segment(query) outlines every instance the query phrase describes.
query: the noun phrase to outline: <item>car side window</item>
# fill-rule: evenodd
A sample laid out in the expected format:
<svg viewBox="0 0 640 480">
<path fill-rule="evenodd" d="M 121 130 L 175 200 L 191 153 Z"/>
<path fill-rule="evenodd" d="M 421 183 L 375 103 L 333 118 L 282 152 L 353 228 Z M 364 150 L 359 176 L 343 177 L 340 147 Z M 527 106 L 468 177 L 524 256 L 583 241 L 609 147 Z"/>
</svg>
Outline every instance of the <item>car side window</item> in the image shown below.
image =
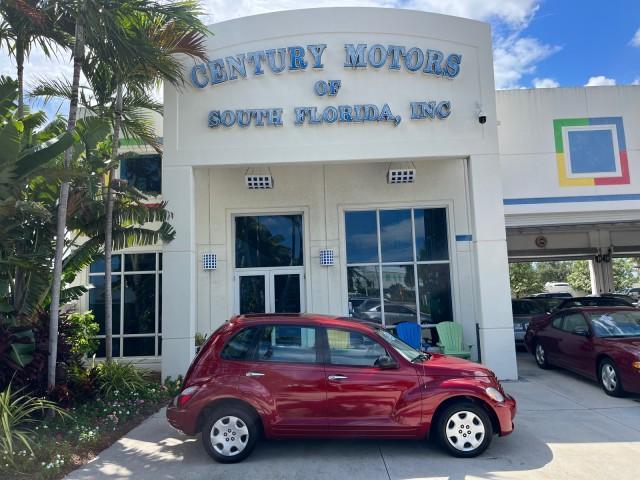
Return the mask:
<svg viewBox="0 0 640 480">
<path fill-rule="evenodd" d="M 572 313 L 564 316 L 564 322 L 562 328 L 565 331 L 571 333 L 575 333 L 577 328 L 587 330 L 587 324 L 582 314 L 578 313 Z"/>
<path fill-rule="evenodd" d="M 306 327 L 290 325 L 270 325 L 262 328 L 258 339 L 257 360 L 267 362 L 306 363 L 319 363 L 318 353 L 316 329 L 312 327 Z"/>
<path fill-rule="evenodd" d="M 562 316 L 558 316 L 553 320 L 552 325 L 553 327 L 557 329 L 562 329 L 562 325 L 564 317 Z"/>
<path fill-rule="evenodd" d="M 242 330 L 232 337 L 232 339 L 226 344 L 221 353 L 221 358 L 229 360 L 251 360 L 255 349 L 255 344 L 260 327 L 249 327 Z"/>
<path fill-rule="evenodd" d="M 387 352 L 380 344 L 369 337 L 359 332 L 345 330 L 331 329 L 327 329 L 327 335 L 329 351 L 329 363 L 335 365 L 374 367 L 377 359 L 382 356 L 386 356 Z"/>
</svg>

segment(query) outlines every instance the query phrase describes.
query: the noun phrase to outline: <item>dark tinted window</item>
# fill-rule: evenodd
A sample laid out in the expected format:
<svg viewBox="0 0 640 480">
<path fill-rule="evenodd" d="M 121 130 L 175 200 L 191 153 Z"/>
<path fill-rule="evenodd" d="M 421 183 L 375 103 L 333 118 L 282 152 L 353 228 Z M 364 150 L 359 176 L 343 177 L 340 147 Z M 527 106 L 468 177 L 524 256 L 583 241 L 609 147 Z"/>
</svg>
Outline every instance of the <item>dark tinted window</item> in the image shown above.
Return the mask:
<svg viewBox="0 0 640 480">
<path fill-rule="evenodd" d="M 124 334 L 130 334 L 155 333 L 155 295 L 156 291 L 155 280 L 155 274 L 124 275 L 125 286 L 124 291 Z M 125 348 L 125 356 L 127 353 Z"/>
<path fill-rule="evenodd" d="M 105 265 L 104 258 L 100 258 L 93 262 L 90 266 L 90 273 L 103 273 L 105 270 Z M 111 263 L 112 267 L 112 272 L 120 272 L 121 268 L 121 255 L 112 255 Z"/>
<path fill-rule="evenodd" d="M 330 363 L 337 365 L 374 367 L 376 361 L 379 357 L 387 355 L 386 350 L 377 342 L 359 332 L 333 329 L 327 329 L 327 333 L 330 357 Z"/>
<path fill-rule="evenodd" d="M 143 254 L 125 254 L 125 272 L 136 271 L 156 271 L 156 257 L 155 253 L 147 253 Z"/>
<path fill-rule="evenodd" d="M 121 163 L 120 176 L 123 180 L 127 180 L 130 185 L 147 194 L 154 195 L 159 195 L 161 192 L 161 155 L 149 155 L 147 156 L 137 156 L 130 158 L 123 159 Z"/>
<path fill-rule="evenodd" d="M 253 354 L 259 327 L 250 327 L 242 330 L 235 335 L 224 348 L 221 353 L 222 358 L 230 360 L 251 360 Z"/>
<path fill-rule="evenodd" d="M 236 217 L 235 222 L 236 264 L 236 268 L 299 266 L 303 265 L 303 250 L 302 215 L 274 215 L 272 216 L 250 216 Z"/>
<path fill-rule="evenodd" d="M 448 232 L 446 218 L 446 209 L 442 208 L 437 209 L 417 209 L 414 211 L 415 225 L 416 249 L 417 256 L 419 261 L 448 260 Z"/>
<path fill-rule="evenodd" d="M 411 210 L 380 210 L 380 227 L 382 262 L 402 262 L 413 261 L 413 246 L 412 237 Z"/>
<path fill-rule="evenodd" d="M 428 321 L 431 323 L 436 323 L 446 321 L 453 321 L 452 298 L 450 276 L 450 266 L 447 264 L 423 264 L 417 266 L 418 279 L 419 301 L 420 311 L 422 316 L 420 321 Z"/>
<path fill-rule="evenodd" d="M 558 329 L 562 329 L 563 316 L 557 316 L 552 322 L 553 327 Z"/>
<path fill-rule="evenodd" d="M 317 337 L 315 328 L 286 325 L 275 325 L 271 326 L 263 327 L 260 333 L 258 343 L 258 361 L 265 361 L 295 363 L 316 363 L 318 360 L 317 356 L 316 339 Z"/>
<path fill-rule="evenodd" d="M 545 312 L 541 305 L 534 301 L 525 301 L 513 300 L 512 303 L 512 310 L 514 315 L 531 315 L 544 314 Z"/>
<path fill-rule="evenodd" d="M 582 314 L 578 313 L 572 313 L 564 316 L 564 321 L 562 327 L 563 330 L 567 332 L 574 333 L 576 332 L 576 328 L 577 329 L 587 330 L 587 324 Z"/>
<path fill-rule="evenodd" d="M 373 263 L 378 262 L 377 224 L 375 211 L 354 211 L 345 213 L 346 246 L 347 252 L 347 263 L 351 264 L 356 263 Z"/>
</svg>

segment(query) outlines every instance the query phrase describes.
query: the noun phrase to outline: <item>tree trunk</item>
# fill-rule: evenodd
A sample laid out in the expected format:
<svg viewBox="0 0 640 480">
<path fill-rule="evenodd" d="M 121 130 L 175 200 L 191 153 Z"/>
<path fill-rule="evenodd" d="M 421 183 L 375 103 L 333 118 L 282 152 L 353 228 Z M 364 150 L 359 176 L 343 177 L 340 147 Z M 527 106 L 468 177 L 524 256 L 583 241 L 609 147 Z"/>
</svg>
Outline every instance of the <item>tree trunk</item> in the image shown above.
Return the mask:
<svg viewBox="0 0 640 480">
<path fill-rule="evenodd" d="M 57 354 L 58 328 L 62 274 L 63 253 L 66 228 L 67 206 L 70 187 L 69 182 L 65 182 L 61 185 L 57 215 L 56 244 L 51 292 L 48 371 L 47 381 L 49 391 L 55 387 Z M 80 75 L 84 58 L 84 28 L 81 18 L 77 18 L 75 28 L 75 44 L 73 54 L 73 61 L 74 67 L 73 71 L 72 90 L 67 127 L 67 131 L 71 131 L 75 128 L 77 113 Z M 73 153 L 73 146 L 64 153 L 64 167 L 69 169 Z"/>
<path fill-rule="evenodd" d="M 19 119 L 22 119 L 24 116 L 24 43 L 20 40 L 16 40 L 15 47 L 16 53 L 15 55 L 17 67 L 18 93 L 18 101 L 17 114 Z"/>
<path fill-rule="evenodd" d="M 111 163 L 108 175 L 105 216 L 105 244 L 104 248 L 105 266 L 105 331 L 106 357 L 107 361 L 112 360 L 112 295 L 111 286 L 112 270 L 111 266 L 112 250 L 113 208 L 114 203 L 112 183 L 118 156 L 119 139 L 122 117 L 122 86 L 118 83 L 116 93 L 116 97 L 114 113 L 114 123 L 112 139 L 112 152 Z"/>
</svg>

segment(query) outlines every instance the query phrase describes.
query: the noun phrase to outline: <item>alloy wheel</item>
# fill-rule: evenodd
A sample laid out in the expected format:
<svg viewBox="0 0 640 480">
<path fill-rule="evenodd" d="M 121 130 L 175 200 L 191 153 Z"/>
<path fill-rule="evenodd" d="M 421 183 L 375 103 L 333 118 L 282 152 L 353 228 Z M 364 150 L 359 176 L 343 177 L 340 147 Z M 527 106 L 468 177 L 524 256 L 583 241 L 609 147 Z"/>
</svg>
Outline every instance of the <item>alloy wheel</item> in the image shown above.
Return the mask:
<svg viewBox="0 0 640 480">
<path fill-rule="evenodd" d="M 481 419 L 473 412 L 463 410 L 455 413 L 448 418 L 446 425 L 446 437 L 450 445 L 461 452 L 469 452 L 478 448 L 482 443 L 486 435 L 485 427 Z"/>
<path fill-rule="evenodd" d="M 613 366 L 609 363 L 604 363 L 601 368 L 601 376 L 602 384 L 607 391 L 611 392 L 615 391 L 618 383 L 617 378 L 616 372 Z"/>
<path fill-rule="evenodd" d="M 243 420 L 237 417 L 229 415 L 219 418 L 214 424 L 210 434 L 210 439 L 213 449 L 221 455 L 230 457 L 240 454 L 246 447 L 249 440 L 249 429 Z"/>
<path fill-rule="evenodd" d="M 545 365 L 545 352 L 543 346 L 539 343 L 537 343 L 535 349 L 535 356 L 536 360 L 539 365 Z"/>
</svg>

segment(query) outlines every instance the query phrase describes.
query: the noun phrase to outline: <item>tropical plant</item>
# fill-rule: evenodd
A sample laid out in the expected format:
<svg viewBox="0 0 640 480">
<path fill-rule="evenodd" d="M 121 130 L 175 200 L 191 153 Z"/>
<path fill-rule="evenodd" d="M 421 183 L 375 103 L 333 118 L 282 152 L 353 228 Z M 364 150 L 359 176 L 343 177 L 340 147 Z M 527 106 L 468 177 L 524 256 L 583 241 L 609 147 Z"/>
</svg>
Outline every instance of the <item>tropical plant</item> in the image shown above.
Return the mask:
<svg viewBox="0 0 640 480">
<path fill-rule="evenodd" d="M 149 383 L 149 372 L 138 368 L 130 363 L 122 363 L 112 360 L 97 365 L 97 381 L 101 394 L 107 399 L 112 399 L 121 395 L 126 396 L 142 389 Z"/>
<path fill-rule="evenodd" d="M 92 356 L 98 348 L 98 341 L 96 337 L 99 330 L 99 326 L 95 321 L 95 317 L 91 311 L 82 313 L 76 312 L 68 315 L 67 320 L 69 327 L 67 333 L 67 341 L 71 347 L 71 353 L 80 357 Z"/>
<path fill-rule="evenodd" d="M 17 448 L 21 446 L 33 454 L 32 446 L 34 431 L 33 427 L 39 423 L 44 413 L 49 413 L 66 417 L 70 416 L 53 402 L 48 400 L 31 396 L 25 393 L 23 388 L 13 391 L 11 383 L 7 388 L 0 393 L 0 449 L 4 451 L 9 461 L 12 462 Z"/>
</svg>

